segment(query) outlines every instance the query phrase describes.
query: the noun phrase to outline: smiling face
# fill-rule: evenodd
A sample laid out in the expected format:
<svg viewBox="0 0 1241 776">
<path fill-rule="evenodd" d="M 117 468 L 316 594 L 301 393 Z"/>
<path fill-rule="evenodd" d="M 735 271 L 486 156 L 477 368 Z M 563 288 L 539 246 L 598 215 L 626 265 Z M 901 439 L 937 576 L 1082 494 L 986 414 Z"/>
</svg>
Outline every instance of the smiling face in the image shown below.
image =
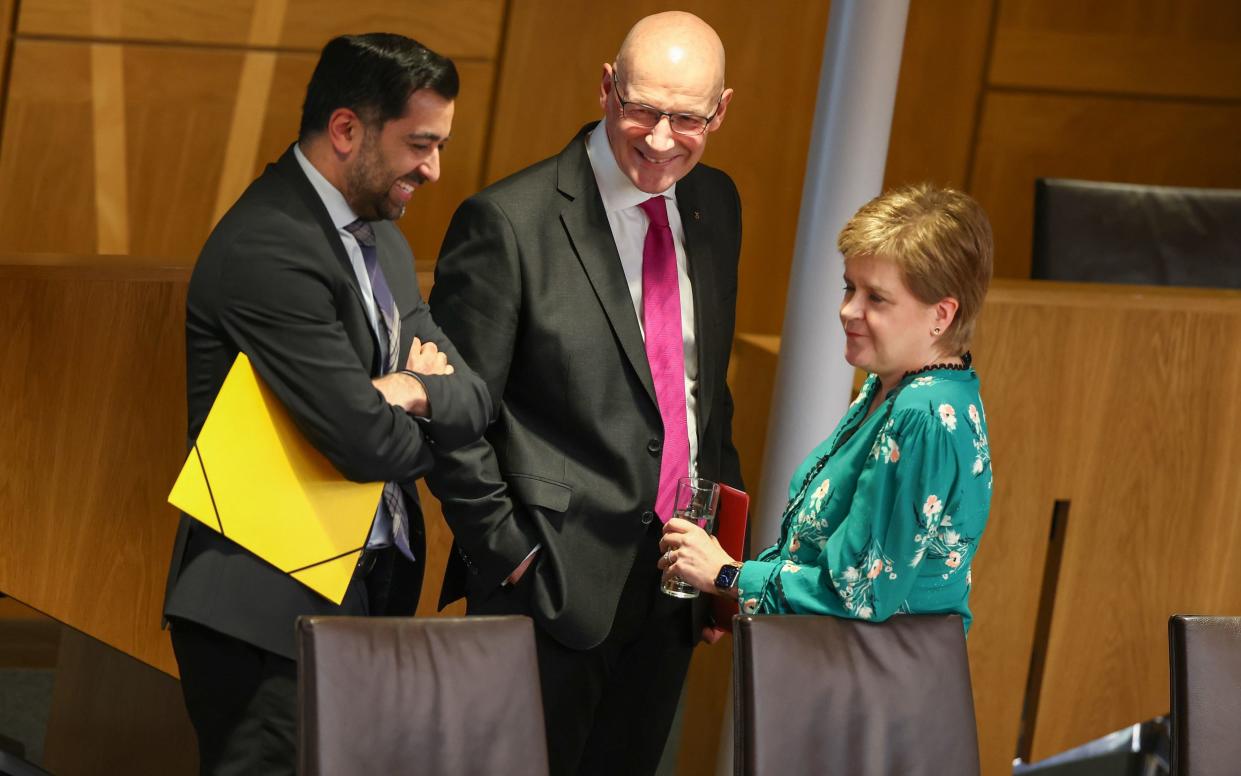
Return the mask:
<svg viewBox="0 0 1241 776">
<path fill-rule="evenodd" d="M 673 11 L 648 16 L 636 23 L 622 44 L 615 63 L 603 65 L 599 96 L 607 139 L 620 170 L 639 190 L 651 194 L 662 193 L 686 175 L 702 157 L 708 136 L 720 128 L 734 91 L 724 88 L 724 50 L 718 36 L 705 22 L 691 14 Z M 704 118 L 713 117 L 702 135 L 688 135 L 674 132 L 666 115 L 653 127 L 643 127 L 622 115 L 621 98 L 630 103 L 638 103 L 669 114 L 689 114 Z"/>
<path fill-rule="evenodd" d="M 894 261 L 880 257 L 863 255 L 845 259 L 845 294 L 840 309 L 840 319 L 846 335 L 846 360 L 853 366 L 878 375 L 886 389 L 894 386 L 904 374 L 940 360 L 935 329 L 945 330 L 951 321 L 957 303 L 951 299 L 929 304 L 922 302 L 908 288 L 899 267 Z"/>
<path fill-rule="evenodd" d="M 364 220 L 395 220 L 401 217 L 414 191 L 420 186 L 438 180 L 440 173 L 440 153 L 450 135 L 455 103 L 430 89 L 420 89 L 409 96 L 403 116 L 378 125 L 359 123 L 362 136 L 344 171 L 343 193 L 356 214 Z"/>
<path fill-rule="evenodd" d="M 694 77 L 693 68 L 663 77 L 637 69 L 632 77 L 622 73 L 616 80 L 621 90 L 619 95 L 613 81 L 614 67 L 605 64 L 600 99 L 604 114 L 604 125 L 613 154 L 622 172 L 641 191 L 653 194 L 665 191 L 687 174 L 702 157 L 708 136 L 721 126 L 731 91 L 727 90 L 722 100 L 713 78 Z M 662 117 L 654 128 L 644 128 L 623 117 L 620 101 L 622 96 L 628 102 L 645 104 L 667 113 L 683 113 L 706 117 L 715 116 L 702 135 L 686 135 L 672 131 L 667 117 Z"/>
</svg>

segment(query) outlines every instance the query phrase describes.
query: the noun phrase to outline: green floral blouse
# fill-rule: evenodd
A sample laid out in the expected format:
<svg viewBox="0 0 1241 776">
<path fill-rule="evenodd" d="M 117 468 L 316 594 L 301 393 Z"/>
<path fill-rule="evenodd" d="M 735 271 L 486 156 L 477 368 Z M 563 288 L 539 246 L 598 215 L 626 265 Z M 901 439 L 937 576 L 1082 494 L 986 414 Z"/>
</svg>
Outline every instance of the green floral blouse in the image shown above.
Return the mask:
<svg viewBox="0 0 1241 776">
<path fill-rule="evenodd" d="M 881 621 L 897 613 L 960 613 L 968 630 L 972 617 L 967 603 L 971 582 L 970 566 L 989 514 L 992 475 L 985 417 L 975 370 L 938 369 L 905 378 L 867 419 L 865 414 L 880 381 L 871 374 L 834 432 L 806 458 L 792 478 L 779 542 L 743 564 L 738 583 L 741 612 L 817 614 Z"/>
</svg>

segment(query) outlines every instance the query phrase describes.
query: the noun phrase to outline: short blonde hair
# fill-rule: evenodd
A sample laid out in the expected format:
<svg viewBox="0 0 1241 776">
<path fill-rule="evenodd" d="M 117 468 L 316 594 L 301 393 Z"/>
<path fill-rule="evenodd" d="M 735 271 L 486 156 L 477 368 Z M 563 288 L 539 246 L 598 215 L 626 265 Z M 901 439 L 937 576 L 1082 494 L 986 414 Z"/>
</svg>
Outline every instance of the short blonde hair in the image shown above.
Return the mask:
<svg viewBox="0 0 1241 776">
<path fill-rule="evenodd" d="M 994 251 L 991 227 L 984 211 L 974 199 L 959 191 L 923 183 L 889 190 L 866 204 L 852 217 L 838 235 L 837 247 L 846 259 L 866 255 L 890 259 L 898 265 L 906 284 L 915 297 L 926 304 L 933 304 L 946 297 L 954 298 L 959 305 L 953 322 L 943 334 L 941 341 L 946 355 L 959 355 L 967 350 L 991 278 Z"/>
</svg>

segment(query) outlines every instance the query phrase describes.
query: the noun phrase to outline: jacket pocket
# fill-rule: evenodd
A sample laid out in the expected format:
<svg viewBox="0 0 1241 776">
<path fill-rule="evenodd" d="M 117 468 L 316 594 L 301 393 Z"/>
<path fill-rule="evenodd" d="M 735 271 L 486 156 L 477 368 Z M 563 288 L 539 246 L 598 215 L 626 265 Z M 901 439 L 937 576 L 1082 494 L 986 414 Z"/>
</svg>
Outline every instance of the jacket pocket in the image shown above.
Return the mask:
<svg viewBox="0 0 1241 776">
<path fill-rule="evenodd" d="M 510 473 L 505 478 L 521 503 L 530 506 L 537 506 L 557 512 L 565 512 L 571 503 L 573 488 L 566 484 L 535 475 Z"/>
</svg>

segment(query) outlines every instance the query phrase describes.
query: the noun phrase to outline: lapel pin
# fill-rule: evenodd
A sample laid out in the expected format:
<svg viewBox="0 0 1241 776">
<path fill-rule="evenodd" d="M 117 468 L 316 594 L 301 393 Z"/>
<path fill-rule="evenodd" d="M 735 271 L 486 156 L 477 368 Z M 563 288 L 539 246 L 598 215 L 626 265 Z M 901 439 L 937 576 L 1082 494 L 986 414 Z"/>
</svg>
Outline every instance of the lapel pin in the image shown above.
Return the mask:
<svg viewBox="0 0 1241 776">
<path fill-rule="evenodd" d="M 693 219 L 696 221 L 700 220 L 700 213 L 698 210 L 694 210 L 692 214 Z"/>
</svg>

